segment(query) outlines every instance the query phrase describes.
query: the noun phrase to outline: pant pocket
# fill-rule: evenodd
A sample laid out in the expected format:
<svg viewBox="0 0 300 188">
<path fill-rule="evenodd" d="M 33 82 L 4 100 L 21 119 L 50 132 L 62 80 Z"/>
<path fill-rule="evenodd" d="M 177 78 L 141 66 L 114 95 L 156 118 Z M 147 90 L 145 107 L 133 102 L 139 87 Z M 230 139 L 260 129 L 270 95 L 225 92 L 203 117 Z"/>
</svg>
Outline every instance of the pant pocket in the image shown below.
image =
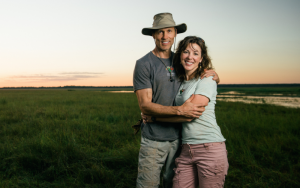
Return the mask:
<svg viewBox="0 0 300 188">
<path fill-rule="evenodd" d="M 224 160 L 218 160 L 214 161 L 207 162 L 203 165 L 203 169 L 201 171 L 203 172 L 201 172 L 203 177 L 209 177 L 219 175 L 221 173 L 223 173 L 225 166 Z"/>
</svg>

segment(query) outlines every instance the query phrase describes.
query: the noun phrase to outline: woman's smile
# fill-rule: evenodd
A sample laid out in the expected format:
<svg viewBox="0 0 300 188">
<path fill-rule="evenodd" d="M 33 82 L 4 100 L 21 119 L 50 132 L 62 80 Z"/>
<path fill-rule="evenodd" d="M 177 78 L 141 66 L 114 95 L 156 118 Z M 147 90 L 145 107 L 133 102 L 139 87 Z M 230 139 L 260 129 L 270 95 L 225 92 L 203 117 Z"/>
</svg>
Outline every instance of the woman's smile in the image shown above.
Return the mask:
<svg viewBox="0 0 300 188">
<path fill-rule="evenodd" d="M 195 64 L 192 62 L 185 61 L 185 64 L 188 66 Z"/>
<path fill-rule="evenodd" d="M 193 43 L 189 45 L 188 45 L 186 49 L 181 53 L 181 63 L 185 70 L 187 77 L 187 78 L 198 68 L 201 61 L 202 61 L 201 50 L 200 46 L 197 44 Z"/>
</svg>

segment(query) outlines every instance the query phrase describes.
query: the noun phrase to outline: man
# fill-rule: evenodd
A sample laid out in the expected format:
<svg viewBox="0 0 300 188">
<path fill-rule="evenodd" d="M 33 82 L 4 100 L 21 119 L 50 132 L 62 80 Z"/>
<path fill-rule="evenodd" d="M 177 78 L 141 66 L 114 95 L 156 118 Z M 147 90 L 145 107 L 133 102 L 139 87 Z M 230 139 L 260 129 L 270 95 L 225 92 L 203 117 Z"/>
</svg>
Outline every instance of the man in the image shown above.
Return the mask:
<svg viewBox="0 0 300 188">
<path fill-rule="evenodd" d="M 154 37 L 155 49 L 150 52 L 136 62 L 133 80 L 134 86 L 134 90 L 137 96 L 140 108 L 143 114 L 149 115 L 154 117 L 163 116 L 180 116 L 188 121 L 199 117 L 205 109 L 203 105 L 198 105 L 191 103 L 193 96 L 181 106 L 173 106 L 173 102 L 178 91 L 180 83 L 176 77 L 172 62 L 173 54 L 171 50 L 176 35 L 185 32 L 187 28 L 186 24 L 182 24 L 176 25 L 173 19 L 172 14 L 168 13 L 161 13 L 154 16 L 153 28 L 143 28 L 142 34 Z M 165 166 L 163 177 L 163 187 L 172 187 L 172 179 L 174 175 L 173 167 L 175 167 L 174 161 L 178 154 L 180 132 L 181 128 L 181 124 L 177 123 L 171 123 L 155 122 L 152 123 L 142 124 L 141 129 L 142 134 L 141 139 L 141 146 L 139 154 L 138 174 L 137 181 L 137 187 L 159 187 L 160 181 L 160 174 L 163 166 Z M 213 71 L 208 71 L 205 76 L 215 75 L 214 80 L 218 79 L 217 74 Z"/>
</svg>

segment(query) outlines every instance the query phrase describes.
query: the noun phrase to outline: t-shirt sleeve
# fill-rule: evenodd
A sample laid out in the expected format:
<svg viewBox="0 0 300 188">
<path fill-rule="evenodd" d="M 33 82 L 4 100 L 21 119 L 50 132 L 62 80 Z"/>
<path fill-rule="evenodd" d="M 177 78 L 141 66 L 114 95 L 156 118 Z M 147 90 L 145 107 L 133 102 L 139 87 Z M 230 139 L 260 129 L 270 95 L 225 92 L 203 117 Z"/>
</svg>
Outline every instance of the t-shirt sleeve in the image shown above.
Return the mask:
<svg viewBox="0 0 300 188">
<path fill-rule="evenodd" d="M 215 95 L 217 87 L 217 83 L 213 80 L 211 79 L 214 77 L 210 76 L 212 77 L 204 78 L 198 82 L 196 87 L 195 94 L 197 94 L 205 96 L 210 100 L 211 100 L 214 95 Z"/>
<path fill-rule="evenodd" d="M 134 91 L 147 88 L 152 88 L 150 70 L 150 64 L 149 62 L 145 62 L 141 61 L 138 60 L 136 63 L 133 76 L 133 83 Z"/>
</svg>

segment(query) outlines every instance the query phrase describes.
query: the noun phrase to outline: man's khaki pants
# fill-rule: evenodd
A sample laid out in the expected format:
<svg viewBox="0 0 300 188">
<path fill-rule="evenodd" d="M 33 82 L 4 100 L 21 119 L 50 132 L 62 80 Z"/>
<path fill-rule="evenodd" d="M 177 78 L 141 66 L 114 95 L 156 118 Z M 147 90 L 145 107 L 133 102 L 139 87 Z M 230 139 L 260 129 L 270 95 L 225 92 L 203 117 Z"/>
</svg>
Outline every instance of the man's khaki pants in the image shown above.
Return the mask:
<svg viewBox="0 0 300 188">
<path fill-rule="evenodd" d="M 172 188 L 172 180 L 174 176 L 175 158 L 179 156 L 180 151 L 178 149 L 180 144 L 178 139 L 174 141 L 154 141 L 146 138 L 142 136 L 141 139 L 141 145 L 139 155 L 138 173 L 137 180 L 137 188 L 158 188 L 160 183 L 160 174 L 164 165 L 165 165 L 165 169 L 163 173 L 163 188 Z"/>
</svg>

